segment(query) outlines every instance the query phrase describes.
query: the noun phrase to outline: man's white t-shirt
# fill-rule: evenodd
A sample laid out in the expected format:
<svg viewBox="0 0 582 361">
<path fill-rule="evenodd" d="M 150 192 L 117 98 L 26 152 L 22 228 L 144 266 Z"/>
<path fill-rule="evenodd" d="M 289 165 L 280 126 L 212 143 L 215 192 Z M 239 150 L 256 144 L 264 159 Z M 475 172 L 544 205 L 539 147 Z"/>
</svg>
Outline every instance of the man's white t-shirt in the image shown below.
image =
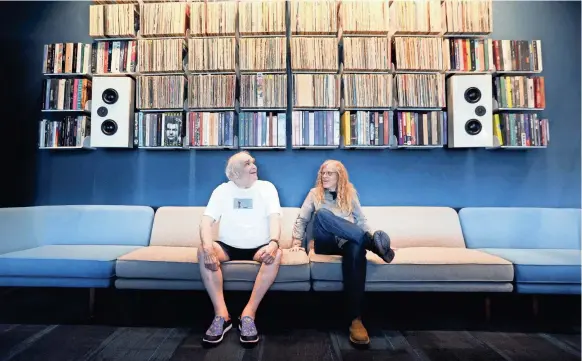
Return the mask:
<svg viewBox="0 0 582 361">
<path fill-rule="evenodd" d="M 269 214 L 282 214 L 277 190 L 271 182 L 258 180 L 249 188 L 240 188 L 232 181 L 219 185 L 213 192 L 203 215 L 212 217 L 216 221 L 220 221 L 219 228 L 219 240 L 224 243 L 236 248 L 248 249 L 260 247 L 270 241 Z"/>
</svg>

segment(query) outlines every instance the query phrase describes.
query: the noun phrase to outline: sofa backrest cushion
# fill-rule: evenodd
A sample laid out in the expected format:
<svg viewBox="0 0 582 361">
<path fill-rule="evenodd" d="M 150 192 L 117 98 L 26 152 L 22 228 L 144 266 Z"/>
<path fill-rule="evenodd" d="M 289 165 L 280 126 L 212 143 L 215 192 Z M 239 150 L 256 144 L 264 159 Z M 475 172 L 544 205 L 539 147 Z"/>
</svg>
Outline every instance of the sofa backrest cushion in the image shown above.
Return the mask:
<svg viewBox="0 0 582 361">
<path fill-rule="evenodd" d="M 390 236 L 392 248 L 419 247 L 465 247 L 464 241 L 457 213 L 454 209 L 447 207 L 434 207 L 378 206 L 366 206 L 362 208 L 372 230 L 383 230 Z"/>
<path fill-rule="evenodd" d="M 142 206 L 108 205 L 66 205 L 62 206 L 40 206 L 0 209 L 0 243 L 11 243 L 21 245 L 31 245 L 27 248 L 44 245 L 119 245 L 146 246 L 149 241 L 154 213 L 152 207 Z M 0 246 L 0 251 L 14 246 Z"/>
<path fill-rule="evenodd" d="M 150 245 L 155 246 L 167 246 L 198 247 L 201 243 L 199 231 L 199 226 L 204 213 L 205 207 L 171 207 L 161 207 L 157 210 L 155 215 Z M 283 248 L 289 248 L 292 242 L 291 237 L 292 228 L 299 211 L 299 208 L 290 208 L 282 207 L 283 213 L 281 220 L 281 235 L 280 246 Z M 218 240 L 219 221 L 213 226 L 213 235 L 215 240 Z"/>
<path fill-rule="evenodd" d="M 469 248 L 511 248 L 534 249 L 581 249 L 581 210 L 569 208 L 546 208 L 492 207 L 476 207 L 474 208 L 464 208 L 460 210 L 459 215 L 466 243 Z"/>
</svg>

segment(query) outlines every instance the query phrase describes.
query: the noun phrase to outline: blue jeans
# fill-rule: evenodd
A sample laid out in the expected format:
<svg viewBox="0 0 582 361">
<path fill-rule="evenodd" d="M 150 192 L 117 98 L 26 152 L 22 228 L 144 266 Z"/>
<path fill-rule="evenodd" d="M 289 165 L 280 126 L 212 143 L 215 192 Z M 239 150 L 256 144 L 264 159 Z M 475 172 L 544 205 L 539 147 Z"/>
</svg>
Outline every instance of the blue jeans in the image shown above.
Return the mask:
<svg viewBox="0 0 582 361">
<path fill-rule="evenodd" d="M 329 209 L 319 209 L 314 216 L 313 227 L 314 247 L 315 253 L 327 255 L 342 255 L 342 269 L 344 290 L 346 297 L 348 314 L 351 320 L 361 316 L 364 296 L 366 275 L 366 250 L 371 248 L 371 240 L 369 236 L 362 228 L 351 222 L 335 215 Z M 346 241 L 341 247 L 338 244 L 338 238 Z"/>
</svg>

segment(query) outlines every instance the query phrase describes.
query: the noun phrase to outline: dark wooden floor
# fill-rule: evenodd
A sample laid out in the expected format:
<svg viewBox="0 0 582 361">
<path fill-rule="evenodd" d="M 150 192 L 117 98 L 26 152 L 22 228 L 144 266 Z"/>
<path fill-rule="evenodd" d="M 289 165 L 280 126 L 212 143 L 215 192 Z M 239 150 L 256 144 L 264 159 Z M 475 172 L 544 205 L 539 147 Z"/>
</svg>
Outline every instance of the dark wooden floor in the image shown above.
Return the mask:
<svg viewBox="0 0 582 361">
<path fill-rule="evenodd" d="M 348 341 L 346 322 L 341 317 L 341 294 L 271 293 L 264 300 L 256 320 L 262 340 L 256 347 L 242 347 L 238 340 L 238 332 L 233 328 L 218 347 L 202 346 L 201 338 L 212 318 L 212 309 L 207 296 L 201 292 L 149 292 L 102 290 L 97 293 L 94 317 L 88 319 L 88 292 L 84 290 L 40 289 L 0 289 L 0 361 L 17 360 L 27 361 L 136 360 L 234 360 L 238 361 L 273 360 L 356 360 L 435 361 L 512 360 L 559 361 L 580 360 L 580 296 L 539 297 L 539 313 L 535 318 L 531 311 L 531 297 L 514 295 L 492 295 L 492 317 L 489 321 L 484 318 L 483 305 L 486 294 L 372 294 L 368 296 L 365 317 L 372 341 L 366 350 L 355 349 Z M 248 293 L 227 293 L 227 299 L 233 318 L 237 318 Z"/>
</svg>

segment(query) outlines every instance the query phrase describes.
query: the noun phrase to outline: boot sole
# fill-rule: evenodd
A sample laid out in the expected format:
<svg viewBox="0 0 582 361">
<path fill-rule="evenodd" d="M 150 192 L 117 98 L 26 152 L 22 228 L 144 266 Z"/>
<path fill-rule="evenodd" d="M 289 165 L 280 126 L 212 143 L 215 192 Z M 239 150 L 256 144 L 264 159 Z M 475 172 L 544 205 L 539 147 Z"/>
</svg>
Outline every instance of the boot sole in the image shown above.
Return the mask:
<svg viewBox="0 0 582 361">
<path fill-rule="evenodd" d="M 390 253 L 391 253 L 390 242 L 389 237 L 385 234 L 374 235 L 374 243 L 376 247 L 380 254 L 378 254 L 386 263 L 390 263 L 392 261 L 393 257 Z"/>
<path fill-rule="evenodd" d="M 356 341 L 355 338 L 354 340 L 350 334 L 349 339 L 352 343 L 353 343 L 357 345 L 368 345 L 370 344 L 370 340 L 369 339 L 366 341 Z"/>
</svg>

